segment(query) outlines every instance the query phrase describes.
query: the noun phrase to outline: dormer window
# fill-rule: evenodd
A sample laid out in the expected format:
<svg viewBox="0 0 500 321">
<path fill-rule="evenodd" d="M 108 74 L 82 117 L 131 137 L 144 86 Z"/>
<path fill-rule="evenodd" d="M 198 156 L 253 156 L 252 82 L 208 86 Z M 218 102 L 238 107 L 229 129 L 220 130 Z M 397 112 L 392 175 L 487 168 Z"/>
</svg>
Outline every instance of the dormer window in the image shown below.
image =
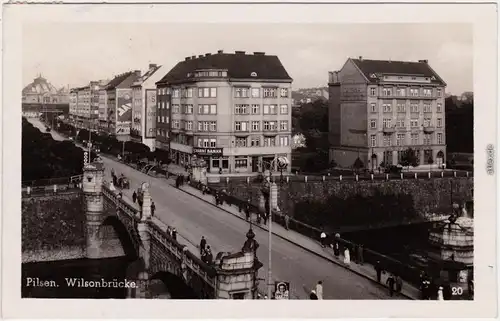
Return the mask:
<svg viewBox="0 0 500 321">
<path fill-rule="evenodd" d="M 373 72 L 371 75 L 370 73 L 370 78 L 377 78 L 377 77 Z"/>
<path fill-rule="evenodd" d="M 433 75 L 431 78 L 432 81 L 435 81 L 436 79 Z"/>
<path fill-rule="evenodd" d="M 252 72 L 251 75 L 251 77 L 257 77 L 257 73 L 256 72 Z"/>
</svg>

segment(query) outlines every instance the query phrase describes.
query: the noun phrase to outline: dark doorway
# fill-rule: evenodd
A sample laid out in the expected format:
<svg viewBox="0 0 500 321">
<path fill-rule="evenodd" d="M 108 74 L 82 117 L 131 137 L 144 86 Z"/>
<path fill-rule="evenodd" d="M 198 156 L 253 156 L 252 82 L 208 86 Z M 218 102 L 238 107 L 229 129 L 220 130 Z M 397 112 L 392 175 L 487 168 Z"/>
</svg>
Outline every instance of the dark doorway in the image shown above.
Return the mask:
<svg viewBox="0 0 500 321">
<path fill-rule="evenodd" d="M 259 160 L 257 156 L 253 156 L 252 159 L 252 172 L 258 172 L 259 166 L 258 167 Z"/>
</svg>

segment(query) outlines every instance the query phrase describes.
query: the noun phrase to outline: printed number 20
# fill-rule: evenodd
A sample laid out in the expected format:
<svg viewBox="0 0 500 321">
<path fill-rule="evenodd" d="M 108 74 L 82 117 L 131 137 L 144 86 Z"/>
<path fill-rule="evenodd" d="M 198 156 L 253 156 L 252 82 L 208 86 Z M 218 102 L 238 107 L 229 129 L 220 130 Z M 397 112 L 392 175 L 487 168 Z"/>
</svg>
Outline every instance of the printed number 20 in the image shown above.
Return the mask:
<svg viewBox="0 0 500 321">
<path fill-rule="evenodd" d="M 452 295 L 462 295 L 463 293 L 463 289 L 460 287 L 452 287 Z"/>
</svg>

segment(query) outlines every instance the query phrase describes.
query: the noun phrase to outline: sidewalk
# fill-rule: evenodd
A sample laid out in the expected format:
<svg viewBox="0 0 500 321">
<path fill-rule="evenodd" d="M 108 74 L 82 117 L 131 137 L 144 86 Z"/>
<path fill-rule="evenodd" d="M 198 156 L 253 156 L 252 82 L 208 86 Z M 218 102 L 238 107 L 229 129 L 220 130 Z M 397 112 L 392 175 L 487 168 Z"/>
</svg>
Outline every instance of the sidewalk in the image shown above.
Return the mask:
<svg viewBox="0 0 500 321">
<path fill-rule="evenodd" d="M 287 230 L 280 225 L 272 222 L 272 233 L 310 252 L 334 263 L 342 266 L 357 274 L 373 281 L 377 283 L 375 270 L 372 265 L 365 263 L 362 265 L 352 262 L 348 265 L 343 263 L 343 256 L 336 257 L 333 253 L 333 250 L 329 248 L 323 248 L 318 242 L 292 230 Z M 188 185 L 183 185 L 180 189 L 189 194 L 215 206 L 213 195 L 203 194 L 196 189 Z M 403 281 L 402 295 L 410 299 L 418 299 L 420 296 L 420 291 L 412 285 Z M 244 212 L 240 213 L 237 207 L 225 203 L 217 207 L 246 221 Z M 381 285 L 385 286 L 388 275 L 386 272 L 381 279 Z M 268 231 L 268 227 L 262 224 L 255 223 L 254 226 L 258 227 L 264 230 Z"/>
</svg>

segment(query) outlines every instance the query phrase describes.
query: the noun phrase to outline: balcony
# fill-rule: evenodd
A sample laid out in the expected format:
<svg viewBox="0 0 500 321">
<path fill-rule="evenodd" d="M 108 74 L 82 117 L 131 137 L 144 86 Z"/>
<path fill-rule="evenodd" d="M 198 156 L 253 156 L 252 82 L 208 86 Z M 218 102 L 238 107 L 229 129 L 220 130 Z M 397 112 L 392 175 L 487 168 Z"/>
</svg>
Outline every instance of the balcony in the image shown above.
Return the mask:
<svg viewBox="0 0 500 321">
<path fill-rule="evenodd" d="M 433 133 L 435 131 L 435 127 L 431 125 L 427 125 L 429 126 L 423 126 L 423 131 L 426 133 Z"/>
<path fill-rule="evenodd" d="M 389 135 L 394 133 L 396 129 L 395 128 L 394 126 L 385 126 L 387 127 L 383 127 L 383 132 L 384 134 L 388 134 Z"/>
</svg>

